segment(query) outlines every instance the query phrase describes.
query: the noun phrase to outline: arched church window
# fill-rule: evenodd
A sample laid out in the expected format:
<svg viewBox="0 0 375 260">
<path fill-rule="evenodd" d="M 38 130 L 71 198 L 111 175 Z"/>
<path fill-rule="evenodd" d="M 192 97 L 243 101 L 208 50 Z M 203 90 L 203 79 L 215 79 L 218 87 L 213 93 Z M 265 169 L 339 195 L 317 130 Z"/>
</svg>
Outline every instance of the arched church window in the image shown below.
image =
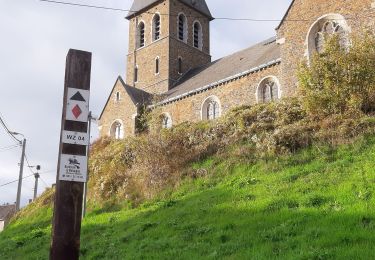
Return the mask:
<svg viewBox="0 0 375 260">
<path fill-rule="evenodd" d="M 270 102 L 279 100 L 280 93 L 279 92 L 279 86 L 277 80 L 273 77 L 269 77 L 262 80 L 258 87 L 258 91 L 257 95 L 258 99 L 258 103 L 268 103 Z"/>
<path fill-rule="evenodd" d="M 204 101 L 204 102 L 202 106 L 202 120 L 213 120 L 219 118 L 221 114 L 221 110 L 219 101 L 217 97 L 213 96 L 208 98 Z"/>
<path fill-rule="evenodd" d="M 120 120 L 116 120 L 112 125 L 110 131 L 110 136 L 115 139 L 122 139 L 124 138 L 123 127 L 123 126 Z"/>
<path fill-rule="evenodd" d="M 219 116 L 219 105 L 216 101 L 213 101 L 209 102 L 207 109 L 207 116 L 208 120 L 212 120 L 218 118 Z"/>
<path fill-rule="evenodd" d="M 120 92 L 116 92 L 116 102 L 119 102 L 120 100 Z"/>
<path fill-rule="evenodd" d="M 197 20 L 194 24 L 193 29 L 193 43 L 195 48 L 202 49 L 203 42 L 202 39 L 202 27 L 201 25 Z"/>
<path fill-rule="evenodd" d="M 172 120 L 169 114 L 163 114 L 162 121 L 162 127 L 163 129 L 167 129 L 172 128 Z"/>
<path fill-rule="evenodd" d="M 154 18 L 153 19 L 153 41 L 159 40 L 160 38 L 160 16 L 159 14 L 155 14 Z"/>
<path fill-rule="evenodd" d="M 144 47 L 145 45 L 145 26 L 144 22 L 140 22 L 138 26 L 137 35 L 138 33 L 137 42 L 137 47 L 140 48 Z"/>
<path fill-rule="evenodd" d="M 346 43 L 346 33 L 344 29 L 340 24 L 333 20 L 330 20 L 326 22 L 325 23 L 320 30 L 316 33 L 315 40 L 315 48 L 318 53 L 322 53 L 324 49 L 324 45 L 326 38 L 330 36 L 331 35 L 337 34 L 339 36 L 340 44 L 344 47 Z"/>
<path fill-rule="evenodd" d="M 324 46 L 327 38 L 333 35 L 338 35 L 339 41 L 342 48 L 347 48 L 349 44 L 349 37 L 348 35 L 349 29 L 344 17 L 338 14 L 331 14 L 322 17 L 318 20 L 312 25 L 307 37 L 308 49 L 308 56 L 310 57 L 314 52 L 321 53 L 324 51 Z"/>
<path fill-rule="evenodd" d="M 181 14 L 178 15 L 178 39 L 185 42 L 187 41 L 187 19 L 185 15 L 181 13 Z"/>
</svg>

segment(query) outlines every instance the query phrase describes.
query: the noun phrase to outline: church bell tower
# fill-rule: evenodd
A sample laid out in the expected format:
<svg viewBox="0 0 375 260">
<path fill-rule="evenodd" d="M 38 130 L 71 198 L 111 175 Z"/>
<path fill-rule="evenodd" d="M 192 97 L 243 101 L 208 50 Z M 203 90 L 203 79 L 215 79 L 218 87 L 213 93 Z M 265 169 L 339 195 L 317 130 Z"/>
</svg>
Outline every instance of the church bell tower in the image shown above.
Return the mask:
<svg viewBox="0 0 375 260">
<path fill-rule="evenodd" d="M 172 89 L 178 82 L 180 78 L 190 70 L 211 62 L 210 47 L 210 23 L 213 19 L 205 0 L 161 0 L 157 1 L 143 0 L 134 0 L 131 10 L 126 17 L 129 21 L 129 50 L 127 56 L 127 62 L 126 83 L 131 86 L 138 88 L 153 94 L 162 94 Z"/>
</svg>

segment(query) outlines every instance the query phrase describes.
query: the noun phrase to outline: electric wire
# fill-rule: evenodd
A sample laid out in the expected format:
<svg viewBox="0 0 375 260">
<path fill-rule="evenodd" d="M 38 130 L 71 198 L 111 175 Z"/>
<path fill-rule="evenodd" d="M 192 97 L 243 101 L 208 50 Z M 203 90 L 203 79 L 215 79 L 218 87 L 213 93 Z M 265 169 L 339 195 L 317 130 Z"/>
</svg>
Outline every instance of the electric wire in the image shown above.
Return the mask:
<svg viewBox="0 0 375 260">
<path fill-rule="evenodd" d="M 1 184 L 0 187 L 2 187 L 12 184 L 19 181 L 17 180 L 19 179 L 15 180 L 14 180 L 7 183 Z M 23 180 L 30 177 L 34 176 L 34 174 L 29 174 L 31 175 L 28 175 L 22 178 L 22 180 Z M 53 170 L 49 171 L 45 171 L 47 172 L 38 173 L 41 174 L 39 175 L 48 173 L 52 172 L 56 172 Z"/>
<path fill-rule="evenodd" d="M 10 149 L 14 147 L 19 147 L 19 145 L 17 144 L 13 144 L 15 145 L 4 146 L 6 147 L 1 147 L 0 150 L 5 150 L 3 149 L 7 150 L 5 149 Z"/>
<path fill-rule="evenodd" d="M 25 152 L 25 157 L 24 157 L 26 161 L 27 165 L 27 166 L 29 169 L 29 171 L 35 175 L 35 173 L 32 169 L 33 166 L 31 166 L 26 153 Z"/>
<path fill-rule="evenodd" d="M 0 113 L 0 123 L 5 130 L 7 134 L 19 144 L 21 141 L 15 137 L 9 129 L 5 122 L 5 121 Z"/>
<path fill-rule="evenodd" d="M 127 9 L 117 8 L 104 6 L 84 4 L 77 3 L 71 2 L 60 1 L 50 0 L 40 0 L 38 1 L 54 4 L 82 7 L 95 9 L 99 9 L 113 11 L 135 13 L 139 12 L 139 11 Z M 246 18 L 224 17 L 214 17 L 215 20 L 241 21 L 258 22 L 279 22 L 283 21 L 294 22 L 307 22 L 312 21 L 314 20 L 306 19 L 264 19 Z M 158 14 L 162 16 L 176 16 L 176 17 L 180 14 L 166 14 L 147 11 L 146 11 L 142 13 L 153 14 Z M 192 16 L 184 15 L 187 17 L 197 18 L 201 18 L 204 16 Z M 356 17 L 345 17 L 345 19 L 343 20 L 350 19 L 356 19 Z M 338 20 L 340 19 L 336 19 L 334 20 Z"/>
<path fill-rule="evenodd" d="M 0 185 L 0 187 L 2 187 L 15 183 L 19 181 L 18 178 L 17 180 L 11 181 L 7 183 L 3 184 Z M 34 174 L 33 174 L 26 176 L 21 179 L 23 180 L 32 176 L 34 176 Z"/>
<path fill-rule="evenodd" d="M 14 149 L 20 147 L 19 143 L 18 145 L 13 145 L 5 147 L 0 148 L 0 153 L 3 152 L 9 151 Z"/>
<path fill-rule="evenodd" d="M 40 179 L 43 183 L 46 189 L 47 188 L 49 187 L 47 183 L 46 183 L 42 177 L 39 177 Z"/>
</svg>

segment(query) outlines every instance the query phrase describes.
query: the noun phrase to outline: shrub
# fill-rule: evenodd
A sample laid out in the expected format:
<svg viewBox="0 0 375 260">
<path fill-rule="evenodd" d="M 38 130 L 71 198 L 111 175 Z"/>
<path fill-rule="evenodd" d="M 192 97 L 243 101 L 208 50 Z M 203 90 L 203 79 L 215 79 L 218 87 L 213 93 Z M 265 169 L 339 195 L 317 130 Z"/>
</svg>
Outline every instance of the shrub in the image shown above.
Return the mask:
<svg viewBox="0 0 375 260">
<path fill-rule="evenodd" d="M 355 111 L 360 111 L 364 113 L 368 113 L 375 110 L 375 34 L 368 32 L 364 32 L 360 34 L 352 35 L 351 45 L 347 48 L 341 48 L 338 37 L 331 37 L 328 41 L 323 53 L 313 55 L 310 64 L 302 64 L 299 70 L 298 74 L 304 106 L 309 114 L 314 117 L 321 118 L 334 114 L 346 114 Z"/>
<path fill-rule="evenodd" d="M 161 129 L 161 108 L 155 108 L 151 111 L 144 111 L 143 116 L 138 119 L 144 133 L 118 141 L 107 139 L 100 139 L 92 147 L 90 165 L 90 198 L 98 202 L 113 200 L 127 200 L 136 205 L 147 199 L 162 195 L 163 191 L 175 189 L 183 178 L 207 175 L 207 171 L 197 172 L 188 168 L 192 163 L 203 160 L 215 154 L 217 160 L 227 160 L 227 168 L 233 163 L 253 163 L 260 159 L 268 159 L 276 156 L 292 154 L 315 143 L 321 143 L 333 145 L 345 142 L 363 134 L 375 132 L 375 120 L 368 113 L 375 110 L 375 36 L 368 33 L 353 38 L 352 45 L 347 49 L 342 49 L 334 37 L 330 40 L 324 53 L 313 57 L 310 66 L 303 65 L 299 71 L 302 99 L 290 98 L 275 102 L 235 108 L 216 121 L 204 121 L 197 123 L 186 122 L 169 129 Z M 308 205 L 319 205 L 321 198 L 313 198 Z M 285 204 L 292 209 L 297 204 L 281 201 L 279 206 Z"/>
</svg>

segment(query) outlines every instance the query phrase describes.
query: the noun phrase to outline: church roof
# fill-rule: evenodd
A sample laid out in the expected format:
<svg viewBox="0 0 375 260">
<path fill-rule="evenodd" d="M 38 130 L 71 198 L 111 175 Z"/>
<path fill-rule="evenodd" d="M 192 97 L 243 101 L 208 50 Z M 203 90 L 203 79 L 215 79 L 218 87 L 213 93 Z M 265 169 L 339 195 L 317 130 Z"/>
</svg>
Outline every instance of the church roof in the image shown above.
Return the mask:
<svg viewBox="0 0 375 260">
<path fill-rule="evenodd" d="M 161 0 L 134 0 L 134 1 L 131 8 L 126 17 L 129 20 L 132 16 L 154 4 L 160 1 Z M 213 19 L 209 9 L 205 0 L 179 0 L 183 3 L 191 7 L 201 13 L 205 15 L 211 19 Z"/>
<path fill-rule="evenodd" d="M 3 205 L 5 206 L 0 206 L 0 220 L 5 220 L 5 221 L 9 220 L 9 219 L 15 212 L 15 205 Z"/>
<path fill-rule="evenodd" d="M 118 77 L 107 100 L 105 105 L 99 117 L 99 121 L 100 120 L 110 99 L 118 81 L 122 85 L 126 92 L 127 93 L 134 104 L 136 106 L 139 104 L 147 104 L 151 101 L 152 97 L 152 95 L 140 89 L 127 85 L 123 80 L 121 76 L 118 76 Z"/>
<path fill-rule="evenodd" d="M 135 105 L 140 104 L 148 103 L 150 100 L 152 96 L 152 95 L 140 89 L 127 85 L 123 80 L 121 76 L 119 76 L 118 79 L 120 81 L 128 95 L 129 95 L 131 99 Z"/>
<path fill-rule="evenodd" d="M 280 63 L 280 50 L 279 46 L 276 42 L 276 36 L 248 48 L 225 57 L 198 68 L 189 71 L 178 81 L 175 87 L 166 93 L 166 98 L 161 102 L 159 104 L 169 103 L 179 99 L 214 87 L 218 85 L 245 75 L 256 72 L 267 67 Z"/>
</svg>

